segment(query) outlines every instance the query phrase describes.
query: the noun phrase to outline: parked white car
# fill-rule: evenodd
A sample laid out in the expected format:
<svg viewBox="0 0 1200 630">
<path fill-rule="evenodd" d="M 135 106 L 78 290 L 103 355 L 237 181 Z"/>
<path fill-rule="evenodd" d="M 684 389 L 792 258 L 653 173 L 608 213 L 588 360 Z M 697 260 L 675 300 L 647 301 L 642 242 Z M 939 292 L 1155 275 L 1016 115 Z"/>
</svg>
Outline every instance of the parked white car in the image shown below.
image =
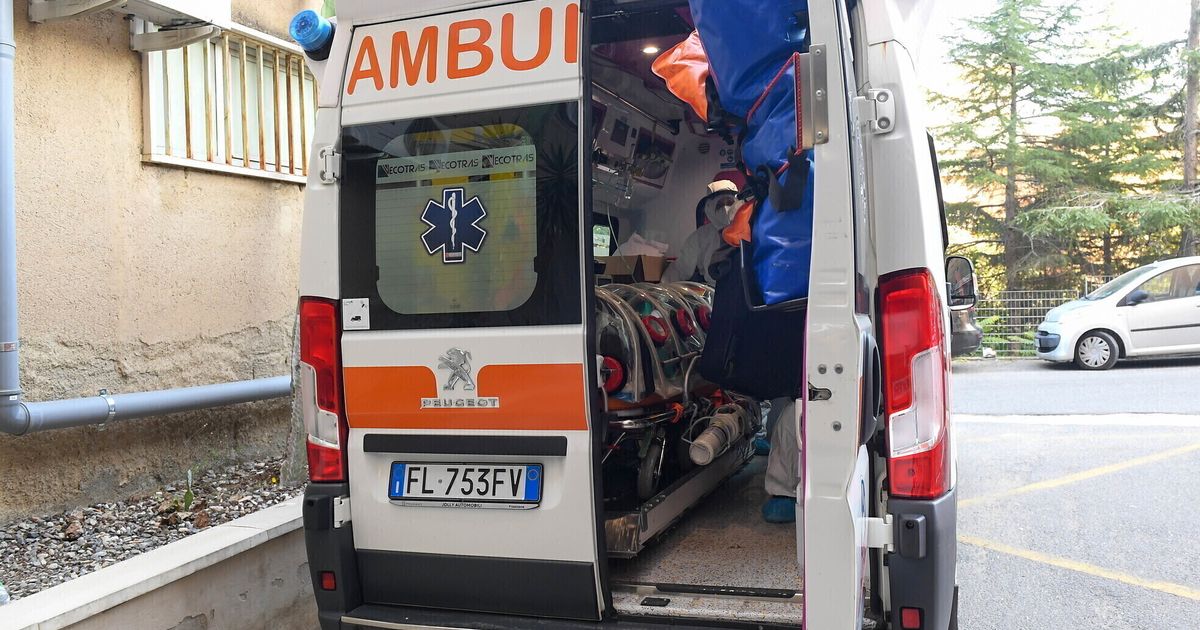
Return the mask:
<svg viewBox="0 0 1200 630">
<path fill-rule="evenodd" d="M 1125 273 L 1083 298 L 1056 307 L 1048 312 L 1035 337 L 1038 358 L 1054 362 L 1073 362 L 1084 370 L 1108 370 L 1121 358 L 1160 355 L 1200 353 L 1200 256 L 1155 262 Z"/>
</svg>

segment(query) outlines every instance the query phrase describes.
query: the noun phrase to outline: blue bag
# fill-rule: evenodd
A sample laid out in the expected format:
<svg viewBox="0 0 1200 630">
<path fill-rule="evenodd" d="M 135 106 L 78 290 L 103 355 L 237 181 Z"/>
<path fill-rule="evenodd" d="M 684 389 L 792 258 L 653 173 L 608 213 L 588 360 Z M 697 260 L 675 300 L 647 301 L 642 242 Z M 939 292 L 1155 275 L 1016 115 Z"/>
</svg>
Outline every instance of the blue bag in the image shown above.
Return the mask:
<svg viewBox="0 0 1200 630">
<path fill-rule="evenodd" d="M 722 108 L 739 117 L 745 117 L 783 63 L 795 52 L 802 52 L 807 33 L 807 20 L 796 14 L 807 14 L 807 0 L 689 0 L 690 10 L 710 65 L 710 71 L 716 85 Z"/>
<path fill-rule="evenodd" d="M 740 152 L 744 165 L 771 194 L 761 194 L 752 222 L 749 267 L 761 304 L 774 305 L 807 297 L 812 240 L 812 153 L 796 154 L 802 143 L 802 104 L 799 98 L 799 53 L 807 49 L 807 0 L 781 0 L 773 3 L 760 0 L 689 0 L 693 17 L 708 59 L 722 109 L 745 120 Z"/>
<path fill-rule="evenodd" d="M 771 189 L 786 191 L 799 191 L 799 204 L 794 201 L 795 195 L 785 193 L 769 195 L 760 201 L 751 224 L 751 264 L 763 305 L 773 305 L 807 297 L 812 246 L 813 207 L 812 166 L 811 151 L 792 158 L 789 168 L 780 175 Z"/>
</svg>

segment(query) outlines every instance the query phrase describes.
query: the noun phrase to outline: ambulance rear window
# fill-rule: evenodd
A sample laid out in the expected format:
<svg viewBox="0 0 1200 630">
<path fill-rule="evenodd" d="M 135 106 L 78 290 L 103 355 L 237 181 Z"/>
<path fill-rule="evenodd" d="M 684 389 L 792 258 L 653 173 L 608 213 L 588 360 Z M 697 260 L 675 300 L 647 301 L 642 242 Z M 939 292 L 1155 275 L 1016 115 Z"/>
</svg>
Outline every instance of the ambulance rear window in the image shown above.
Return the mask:
<svg viewBox="0 0 1200 630">
<path fill-rule="evenodd" d="M 347 127 L 343 136 L 344 170 L 340 203 L 341 280 L 343 298 L 368 298 L 371 329 L 396 329 L 565 324 L 581 322 L 576 102 L 558 104 L 433 117 Z"/>
</svg>

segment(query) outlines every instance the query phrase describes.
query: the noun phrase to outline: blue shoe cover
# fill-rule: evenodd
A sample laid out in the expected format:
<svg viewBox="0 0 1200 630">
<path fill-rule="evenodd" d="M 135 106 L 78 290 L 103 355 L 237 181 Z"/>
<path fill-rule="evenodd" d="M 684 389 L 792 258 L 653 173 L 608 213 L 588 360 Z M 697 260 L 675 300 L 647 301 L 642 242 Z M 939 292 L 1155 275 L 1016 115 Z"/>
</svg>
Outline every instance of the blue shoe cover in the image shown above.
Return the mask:
<svg viewBox="0 0 1200 630">
<path fill-rule="evenodd" d="M 753 440 L 753 444 L 755 455 L 760 456 L 765 456 L 769 454 L 770 448 L 770 443 L 765 437 L 757 437 Z"/>
<path fill-rule="evenodd" d="M 771 523 L 791 523 L 795 521 L 796 515 L 796 501 L 793 497 L 779 496 L 773 496 L 763 505 L 762 514 L 765 521 Z"/>
</svg>

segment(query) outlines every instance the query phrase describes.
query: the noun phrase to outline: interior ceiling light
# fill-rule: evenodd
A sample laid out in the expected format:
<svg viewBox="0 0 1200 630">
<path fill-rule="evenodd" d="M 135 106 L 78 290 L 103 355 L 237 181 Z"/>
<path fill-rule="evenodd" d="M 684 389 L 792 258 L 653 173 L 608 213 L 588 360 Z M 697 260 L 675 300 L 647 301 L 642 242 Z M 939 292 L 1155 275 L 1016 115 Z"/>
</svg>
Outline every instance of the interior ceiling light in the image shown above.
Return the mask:
<svg viewBox="0 0 1200 630">
<path fill-rule="evenodd" d="M 642 49 L 643 53 L 648 55 L 655 54 L 659 53 L 660 51 L 659 47 L 652 45 L 648 45 Z"/>
</svg>

